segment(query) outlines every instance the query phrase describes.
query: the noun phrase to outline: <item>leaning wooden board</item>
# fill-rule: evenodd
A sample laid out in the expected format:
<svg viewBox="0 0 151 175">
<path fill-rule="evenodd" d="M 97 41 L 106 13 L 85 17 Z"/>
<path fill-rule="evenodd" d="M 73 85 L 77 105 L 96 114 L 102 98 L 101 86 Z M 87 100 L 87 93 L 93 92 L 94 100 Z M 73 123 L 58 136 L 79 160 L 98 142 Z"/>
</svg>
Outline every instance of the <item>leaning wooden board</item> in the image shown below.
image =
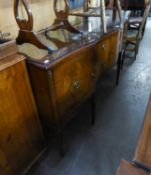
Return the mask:
<svg viewBox="0 0 151 175">
<path fill-rule="evenodd" d="M 143 125 L 141 133 L 138 144 L 135 154 L 134 158 L 134 162 L 138 164 L 147 168 L 151 169 L 151 95 L 149 101 L 145 116 Z"/>
<path fill-rule="evenodd" d="M 44 147 L 43 140 L 43 135 L 38 117 L 36 108 L 32 93 L 26 68 L 25 61 L 23 56 L 15 53 L 16 45 L 15 47 L 15 42 L 11 42 L 3 45 L 3 58 L 0 59 L 0 175 L 20 175 L 26 171 L 26 168 L 30 166 L 31 164 L 37 157 Z M 14 48 L 13 52 L 8 50 L 11 48 Z M 6 51 L 6 56 L 5 58 L 4 51 Z"/>
</svg>

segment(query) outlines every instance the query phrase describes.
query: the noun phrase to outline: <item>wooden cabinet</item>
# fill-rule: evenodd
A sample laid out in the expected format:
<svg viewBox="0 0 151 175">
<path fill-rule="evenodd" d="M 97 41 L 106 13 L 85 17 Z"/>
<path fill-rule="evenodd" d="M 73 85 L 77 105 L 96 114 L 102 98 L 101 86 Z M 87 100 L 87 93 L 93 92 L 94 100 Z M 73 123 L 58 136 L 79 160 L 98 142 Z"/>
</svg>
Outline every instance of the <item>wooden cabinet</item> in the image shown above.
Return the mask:
<svg viewBox="0 0 151 175">
<path fill-rule="evenodd" d="M 118 50 L 119 36 L 121 29 L 119 28 L 114 28 L 114 30 L 110 32 L 105 35 L 101 35 L 97 33 L 93 33 L 89 34 L 82 38 L 81 37 L 77 38 L 77 41 L 73 40 L 70 44 L 65 42 L 61 49 L 59 48 L 53 53 L 49 55 L 46 51 L 37 48 L 31 44 L 25 44 L 20 47 L 20 52 L 24 53 L 29 56 L 27 58 L 27 63 L 32 86 L 36 101 L 40 116 L 44 129 L 51 128 L 60 128 L 64 127 L 67 122 L 73 117 L 73 114 L 77 112 L 82 103 L 86 101 L 92 94 L 95 91 L 96 83 L 102 72 L 105 69 L 112 67 L 116 62 Z M 71 33 L 68 37 L 71 38 L 70 37 Z"/>
<path fill-rule="evenodd" d="M 149 101 L 145 116 L 144 120 L 144 124 L 143 124 L 141 133 L 137 147 L 134 158 L 134 161 L 138 164 L 147 168 L 151 169 L 151 95 Z"/>
<path fill-rule="evenodd" d="M 43 135 L 38 117 L 37 112 L 30 85 L 25 63 L 24 57 L 15 53 L 17 52 L 15 42 L 11 42 L 2 46 L 3 57 L 0 58 L 0 175 L 20 175 L 25 171 L 27 167 L 31 165 L 32 163 L 43 149 L 44 148 Z M 6 58 L 4 53 L 4 52 L 6 52 Z"/>
<path fill-rule="evenodd" d="M 72 115 L 76 110 L 94 91 L 96 82 L 95 69 L 95 61 L 93 53 L 93 48 L 90 46 L 82 48 L 76 52 L 69 55 L 61 59 L 58 63 L 54 64 L 50 64 L 47 69 L 38 67 L 37 65 L 32 62 L 28 61 L 28 66 L 32 84 L 40 114 L 42 120 L 45 126 L 51 128 L 55 127 L 62 126 L 72 117 Z"/>
<path fill-rule="evenodd" d="M 88 20 L 84 20 L 78 19 L 70 25 L 67 20 L 68 14 L 64 14 L 65 12 L 60 12 L 66 16 L 64 16 L 64 20 L 60 19 L 59 12 L 55 9 L 57 16 L 57 20 L 63 22 L 64 26 L 61 26 L 59 21 L 59 26 L 55 21 L 55 25 L 36 33 L 20 28 L 20 33 L 17 39 L 18 43 L 24 43 L 20 48 L 20 52 L 27 54 L 27 61 L 29 73 L 35 97 L 41 120 L 43 124 L 44 128 L 57 128 L 63 127 L 68 120 L 73 117 L 73 115 L 85 100 L 91 96 L 95 89 L 97 79 L 99 78 L 103 70 L 112 67 L 116 63 L 118 50 L 119 36 L 121 29 L 121 22 L 119 18 L 112 20 L 112 10 L 108 12 L 106 28 L 106 33 L 103 33 L 101 21 L 96 18 Z M 18 13 L 15 14 L 18 25 L 25 21 L 18 21 Z M 27 14 L 31 15 L 29 8 L 26 8 Z M 31 28 L 33 24 L 29 21 Z M 18 8 L 16 3 L 16 13 Z M 25 24 L 26 28 L 30 27 Z M 26 32 L 26 37 L 23 36 Z M 122 19 L 124 21 L 124 15 Z"/>
</svg>

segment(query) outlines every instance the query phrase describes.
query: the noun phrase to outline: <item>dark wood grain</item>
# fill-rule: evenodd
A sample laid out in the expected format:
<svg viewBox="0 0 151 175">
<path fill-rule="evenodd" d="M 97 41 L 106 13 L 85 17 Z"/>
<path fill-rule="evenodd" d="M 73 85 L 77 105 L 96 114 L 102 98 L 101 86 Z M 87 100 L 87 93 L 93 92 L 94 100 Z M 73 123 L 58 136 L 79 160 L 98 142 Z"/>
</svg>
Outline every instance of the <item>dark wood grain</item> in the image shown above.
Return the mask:
<svg viewBox="0 0 151 175">
<path fill-rule="evenodd" d="M 149 101 L 147 108 L 145 116 L 144 121 L 142 128 L 141 134 L 139 140 L 135 154 L 134 158 L 134 162 L 136 162 L 136 163 L 141 165 L 147 168 L 151 169 L 151 95 Z"/>
</svg>

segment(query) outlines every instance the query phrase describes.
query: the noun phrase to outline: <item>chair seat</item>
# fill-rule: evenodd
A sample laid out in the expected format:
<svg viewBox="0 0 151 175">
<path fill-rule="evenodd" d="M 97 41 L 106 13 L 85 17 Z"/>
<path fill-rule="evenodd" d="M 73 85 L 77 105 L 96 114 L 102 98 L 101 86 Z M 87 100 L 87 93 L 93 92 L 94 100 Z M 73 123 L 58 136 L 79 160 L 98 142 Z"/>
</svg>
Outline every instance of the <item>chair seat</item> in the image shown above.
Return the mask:
<svg viewBox="0 0 151 175">
<path fill-rule="evenodd" d="M 137 167 L 134 165 L 125 160 L 121 160 L 120 166 L 119 167 L 116 173 L 116 175 L 150 175 L 149 172 L 142 169 L 138 167 Z"/>
<path fill-rule="evenodd" d="M 127 40 L 132 40 L 130 41 L 135 40 L 136 40 L 138 32 L 137 30 L 131 30 L 127 31 L 126 41 Z"/>
</svg>

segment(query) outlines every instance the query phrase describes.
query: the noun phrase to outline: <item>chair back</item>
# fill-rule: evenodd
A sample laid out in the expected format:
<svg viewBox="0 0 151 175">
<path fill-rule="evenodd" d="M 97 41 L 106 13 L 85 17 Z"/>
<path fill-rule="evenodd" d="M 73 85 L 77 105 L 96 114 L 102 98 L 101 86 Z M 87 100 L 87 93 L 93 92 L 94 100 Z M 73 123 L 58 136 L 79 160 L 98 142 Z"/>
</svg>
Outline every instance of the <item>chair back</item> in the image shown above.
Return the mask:
<svg viewBox="0 0 151 175">
<path fill-rule="evenodd" d="M 137 39 L 141 39 L 143 30 L 144 27 L 149 13 L 150 8 L 151 0 L 147 2 L 149 3 L 146 4 L 145 10 L 143 15 L 143 19 L 140 25 L 137 37 Z"/>
</svg>

